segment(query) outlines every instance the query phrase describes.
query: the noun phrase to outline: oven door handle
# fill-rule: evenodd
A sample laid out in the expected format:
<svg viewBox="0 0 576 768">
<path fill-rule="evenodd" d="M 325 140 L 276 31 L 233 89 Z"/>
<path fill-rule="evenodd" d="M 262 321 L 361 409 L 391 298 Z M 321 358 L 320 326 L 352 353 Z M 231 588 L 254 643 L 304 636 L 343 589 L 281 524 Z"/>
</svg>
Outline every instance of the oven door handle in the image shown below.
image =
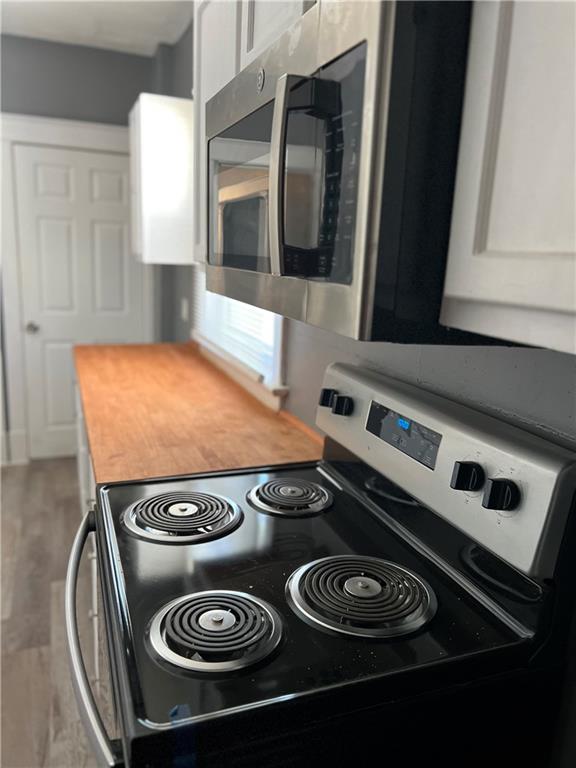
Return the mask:
<svg viewBox="0 0 576 768">
<path fill-rule="evenodd" d="M 65 601 L 65 618 L 69 660 L 74 692 L 81 718 L 99 764 L 111 768 L 118 768 L 123 765 L 116 752 L 107 734 L 90 686 L 80 647 L 76 605 L 76 597 L 80 560 L 89 534 L 95 530 L 94 511 L 89 511 L 83 519 L 74 540 L 69 559 L 66 578 Z"/>
</svg>

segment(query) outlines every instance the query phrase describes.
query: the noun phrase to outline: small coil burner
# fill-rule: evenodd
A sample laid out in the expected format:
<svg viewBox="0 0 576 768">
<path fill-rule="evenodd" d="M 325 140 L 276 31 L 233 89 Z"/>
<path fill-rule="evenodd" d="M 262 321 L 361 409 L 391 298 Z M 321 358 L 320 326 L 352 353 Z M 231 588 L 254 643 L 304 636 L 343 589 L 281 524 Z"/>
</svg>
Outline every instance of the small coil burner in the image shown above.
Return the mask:
<svg viewBox="0 0 576 768">
<path fill-rule="evenodd" d="M 197 492 L 171 492 L 142 499 L 130 507 L 123 516 L 123 521 L 128 530 L 140 537 L 155 541 L 161 541 L 171 543 L 197 543 L 218 538 L 234 530 L 242 521 L 242 513 L 239 507 L 228 499 L 216 495 Z"/>
<path fill-rule="evenodd" d="M 328 490 L 316 483 L 306 480 L 289 478 L 291 479 L 274 479 L 254 487 L 248 492 L 247 499 L 252 506 L 258 510 L 271 514 L 284 516 L 301 517 L 317 514 L 329 508 L 333 501 L 332 495 Z"/>
<path fill-rule="evenodd" d="M 165 661 L 182 668 L 198 672 L 229 672 L 253 665 L 270 655 L 279 644 L 282 634 L 282 621 L 275 609 L 264 601 L 240 592 L 219 590 L 194 593 L 171 601 L 155 615 L 150 625 L 149 638 L 153 649 Z"/>
<path fill-rule="evenodd" d="M 314 561 L 299 568 L 290 577 L 286 586 L 287 599 L 296 614 L 310 624 L 332 632 L 375 638 L 395 637 L 413 632 L 422 627 L 434 616 L 437 606 L 436 598 L 431 588 L 419 577 L 398 565 L 378 558 L 358 556 L 335 556 Z"/>
</svg>

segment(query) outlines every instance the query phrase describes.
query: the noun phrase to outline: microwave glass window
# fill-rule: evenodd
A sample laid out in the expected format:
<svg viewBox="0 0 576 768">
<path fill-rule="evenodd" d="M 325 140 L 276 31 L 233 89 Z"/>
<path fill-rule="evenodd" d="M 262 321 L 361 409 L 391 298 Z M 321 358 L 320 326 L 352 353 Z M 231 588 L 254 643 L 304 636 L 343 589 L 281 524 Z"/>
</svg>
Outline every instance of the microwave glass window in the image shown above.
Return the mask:
<svg viewBox="0 0 576 768">
<path fill-rule="evenodd" d="M 225 203 L 222 208 L 222 225 L 223 253 L 234 254 L 235 259 L 240 263 L 244 260 L 248 264 L 255 254 L 261 253 L 263 248 L 262 237 L 262 222 L 265 223 L 266 209 L 265 201 L 259 197 L 249 197 L 245 199 Z"/>
<path fill-rule="evenodd" d="M 234 268 L 265 272 L 270 272 L 268 240 L 267 213 L 269 178 L 270 146 L 273 112 L 272 101 L 209 141 L 208 152 L 210 189 L 209 222 L 209 242 L 208 259 L 210 263 Z"/>
<path fill-rule="evenodd" d="M 357 212 L 357 191 L 362 132 L 362 118 L 366 47 L 363 43 L 320 70 L 314 77 L 301 79 L 290 89 L 287 110 L 284 186 L 284 205 L 282 270 L 284 274 L 346 284 L 352 282 L 354 242 Z"/>
</svg>

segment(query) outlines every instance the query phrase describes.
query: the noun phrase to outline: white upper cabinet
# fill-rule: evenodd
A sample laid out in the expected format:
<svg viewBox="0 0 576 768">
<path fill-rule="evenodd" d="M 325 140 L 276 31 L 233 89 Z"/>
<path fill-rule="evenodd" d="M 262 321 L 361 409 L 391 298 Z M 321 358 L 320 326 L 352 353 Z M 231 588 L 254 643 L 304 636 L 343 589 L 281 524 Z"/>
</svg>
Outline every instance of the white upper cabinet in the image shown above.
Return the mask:
<svg viewBox="0 0 576 768">
<path fill-rule="evenodd" d="M 144 263 L 165 264 L 191 264 L 194 259 L 193 223 L 194 207 L 193 182 L 193 100 L 150 94 L 141 94 L 130 113 L 131 189 L 132 223 L 132 250 Z"/>
<path fill-rule="evenodd" d="M 576 142 L 576 79 L 575 75 L 576 5 L 560 2 L 478 3 L 474 7 L 466 92 L 450 244 L 441 321 L 446 325 L 507 340 L 576 353 L 576 200 L 575 196 Z"/>
<path fill-rule="evenodd" d="M 219 0 L 201 0 L 195 4 L 194 19 L 194 127 L 196 140 L 194 150 L 195 172 L 195 190 L 194 205 L 196 226 L 194 240 L 194 253 L 197 261 L 206 261 L 206 218 L 207 180 L 205 114 L 206 102 L 234 77 L 239 70 L 240 54 L 240 6 L 238 2 L 223 2 Z"/>
<path fill-rule="evenodd" d="M 315 3 L 308 0 L 242 0 L 240 63 L 241 69 L 246 66 L 278 37 L 306 10 Z"/>
</svg>

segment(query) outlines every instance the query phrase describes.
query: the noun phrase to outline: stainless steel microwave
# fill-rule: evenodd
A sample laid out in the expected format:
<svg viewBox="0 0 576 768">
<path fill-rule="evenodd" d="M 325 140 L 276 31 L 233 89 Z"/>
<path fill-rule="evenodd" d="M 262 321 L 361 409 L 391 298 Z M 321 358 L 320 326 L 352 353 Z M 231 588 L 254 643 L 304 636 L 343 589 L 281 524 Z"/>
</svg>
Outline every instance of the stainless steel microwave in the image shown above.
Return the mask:
<svg viewBox="0 0 576 768">
<path fill-rule="evenodd" d="M 325 2 L 319 1 L 270 47 L 207 103 L 208 208 L 207 289 L 356 339 L 427 342 L 445 340 L 447 334 L 438 324 L 449 233 L 470 23 L 469 2 Z"/>
</svg>

